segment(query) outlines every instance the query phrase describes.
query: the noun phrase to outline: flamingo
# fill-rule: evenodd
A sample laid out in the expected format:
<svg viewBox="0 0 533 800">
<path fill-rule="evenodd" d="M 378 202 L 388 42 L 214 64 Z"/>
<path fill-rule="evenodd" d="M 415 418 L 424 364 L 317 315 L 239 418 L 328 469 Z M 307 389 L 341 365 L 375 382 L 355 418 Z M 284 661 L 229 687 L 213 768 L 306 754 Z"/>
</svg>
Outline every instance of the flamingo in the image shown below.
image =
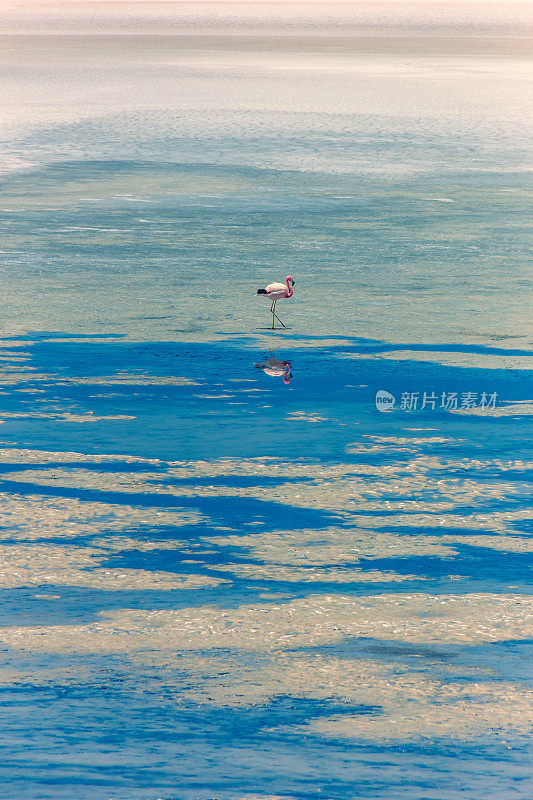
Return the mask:
<svg viewBox="0 0 533 800">
<path fill-rule="evenodd" d="M 268 375 L 275 377 L 281 377 L 285 385 L 289 384 L 292 378 L 291 365 L 290 361 L 276 359 L 274 350 L 270 349 L 271 356 L 266 362 L 255 364 L 256 368 L 262 369 Z"/>
<path fill-rule="evenodd" d="M 287 328 L 275 313 L 275 309 L 277 300 L 290 298 L 293 294 L 293 288 L 295 281 L 290 275 L 285 278 L 285 284 L 279 283 L 274 283 L 270 284 L 264 289 L 257 290 L 258 295 L 268 295 L 272 300 L 270 311 L 272 314 L 272 328 L 274 331 L 274 319 L 277 319 L 281 324 L 283 328 Z"/>
</svg>

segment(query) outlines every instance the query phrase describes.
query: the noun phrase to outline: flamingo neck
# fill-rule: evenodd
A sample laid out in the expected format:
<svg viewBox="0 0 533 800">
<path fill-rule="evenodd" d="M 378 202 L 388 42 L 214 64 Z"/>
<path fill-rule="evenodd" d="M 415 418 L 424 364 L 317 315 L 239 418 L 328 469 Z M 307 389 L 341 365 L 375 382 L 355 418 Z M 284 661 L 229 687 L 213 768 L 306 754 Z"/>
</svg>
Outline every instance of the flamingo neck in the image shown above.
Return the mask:
<svg viewBox="0 0 533 800">
<path fill-rule="evenodd" d="M 291 297 L 293 294 L 293 288 L 289 283 L 288 279 L 286 279 L 287 293 L 287 298 Z"/>
</svg>

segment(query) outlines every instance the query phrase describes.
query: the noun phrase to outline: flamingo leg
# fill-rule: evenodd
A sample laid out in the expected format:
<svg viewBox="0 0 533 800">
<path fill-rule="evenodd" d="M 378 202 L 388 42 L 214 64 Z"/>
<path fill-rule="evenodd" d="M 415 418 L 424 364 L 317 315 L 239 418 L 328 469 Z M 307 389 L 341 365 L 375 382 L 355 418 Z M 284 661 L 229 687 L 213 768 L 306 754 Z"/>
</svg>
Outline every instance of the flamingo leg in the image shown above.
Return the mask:
<svg viewBox="0 0 533 800">
<path fill-rule="evenodd" d="M 274 301 L 273 306 L 273 328 L 274 326 L 274 317 L 279 321 L 283 328 L 287 328 L 286 327 L 282 321 L 280 319 L 275 313 L 276 301 Z"/>
<path fill-rule="evenodd" d="M 274 329 L 274 310 L 275 302 L 276 301 L 272 300 L 270 309 L 270 313 L 273 315 L 272 324 L 272 329 Z"/>
</svg>

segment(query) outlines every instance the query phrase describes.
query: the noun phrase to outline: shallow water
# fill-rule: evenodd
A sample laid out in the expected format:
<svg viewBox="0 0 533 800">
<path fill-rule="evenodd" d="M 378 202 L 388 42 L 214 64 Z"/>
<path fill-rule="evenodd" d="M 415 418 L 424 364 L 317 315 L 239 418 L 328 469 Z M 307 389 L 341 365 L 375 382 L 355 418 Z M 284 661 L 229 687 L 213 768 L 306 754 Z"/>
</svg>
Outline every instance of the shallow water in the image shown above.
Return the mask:
<svg viewBox="0 0 533 800">
<path fill-rule="evenodd" d="M 473 9 L 438 25 L 403 5 L 394 20 L 366 9 L 341 37 L 347 7 L 336 7 L 324 21 L 307 3 L 286 23 L 299 37 L 288 40 L 273 9 L 158 6 L 153 13 L 143 4 L 134 11 L 81 11 L 74 37 L 71 18 L 21 16 L 3 40 L 1 247 L 0 484 L 2 797 L 140 800 L 370 798 L 526 800 L 529 796 L 531 623 L 530 580 L 532 387 L 527 152 L 522 100 L 529 82 L 522 31 L 508 10 L 483 28 Z M 294 298 L 276 308 L 287 329 L 269 330 L 268 302 L 254 291 L 290 273 L 296 278 Z M 395 397 L 394 408 L 382 414 L 374 400 L 381 389 Z M 106 38 L 123 14 L 132 37 Z M 260 12 L 269 37 L 256 37 Z"/>
</svg>

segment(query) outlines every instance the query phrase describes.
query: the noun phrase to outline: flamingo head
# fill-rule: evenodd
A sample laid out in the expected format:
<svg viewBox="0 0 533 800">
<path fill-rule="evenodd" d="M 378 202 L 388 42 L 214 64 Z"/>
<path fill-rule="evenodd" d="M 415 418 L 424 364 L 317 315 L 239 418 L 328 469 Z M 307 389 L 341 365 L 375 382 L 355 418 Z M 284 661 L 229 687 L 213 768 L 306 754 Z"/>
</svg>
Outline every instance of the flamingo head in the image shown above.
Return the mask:
<svg viewBox="0 0 533 800">
<path fill-rule="evenodd" d="M 285 367 L 285 371 L 282 379 L 284 384 L 288 385 L 292 379 L 293 376 L 291 370 L 291 366 L 290 362 L 285 362 L 286 366 Z"/>
<path fill-rule="evenodd" d="M 295 282 L 294 278 L 290 275 L 286 277 L 286 283 L 288 284 L 290 283 L 293 287 L 295 283 Z"/>
</svg>

